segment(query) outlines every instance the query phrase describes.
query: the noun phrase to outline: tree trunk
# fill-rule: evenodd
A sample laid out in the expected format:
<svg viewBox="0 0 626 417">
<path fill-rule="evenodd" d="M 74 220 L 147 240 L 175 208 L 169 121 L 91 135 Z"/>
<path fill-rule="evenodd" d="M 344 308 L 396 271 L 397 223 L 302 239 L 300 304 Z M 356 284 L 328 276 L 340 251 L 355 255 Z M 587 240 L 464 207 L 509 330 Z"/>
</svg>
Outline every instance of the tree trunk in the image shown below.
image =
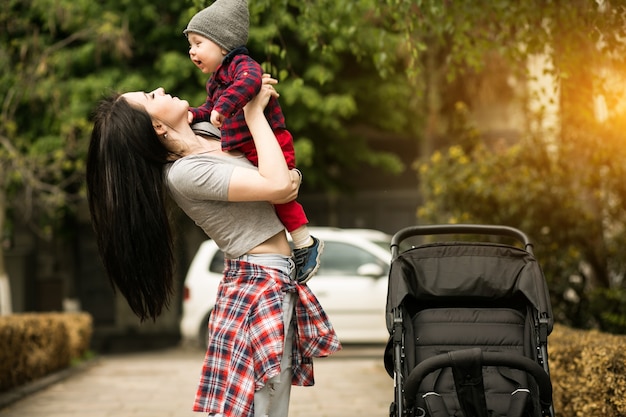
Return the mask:
<svg viewBox="0 0 626 417">
<path fill-rule="evenodd" d="M 5 264 L 4 251 L 4 241 L 3 234 L 5 226 L 6 212 L 7 207 L 6 200 L 6 190 L 5 183 L 6 173 L 2 164 L 0 162 L 0 315 L 12 314 L 12 305 L 10 283 Z"/>
<path fill-rule="evenodd" d="M 438 53 L 438 48 L 434 46 L 426 50 L 424 59 L 425 63 L 425 68 L 424 72 L 425 82 L 424 84 L 425 90 L 423 109 L 425 117 L 425 124 L 419 155 L 421 158 L 428 159 L 436 148 L 436 142 L 441 130 L 440 118 L 441 104 L 441 69 L 442 63 L 438 61 L 437 57 Z M 433 41 L 432 45 L 437 45 Z"/>
<path fill-rule="evenodd" d="M 573 175 L 585 175 L 581 167 L 589 167 L 592 163 L 594 136 L 597 129 L 597 122 L 594 110 L 594 71 L 597 71 L 597 48 L 585 35 L 584 31 L 571 30 L 565 22 L 561 22 L 555 34 L 555 44 L 554 56 L 556 65 L 566 76 L 560 79 L 561 146 L 571 149 L 567 155 Z M 608 260 L 608 253 L 604 236 L 603 202 L 592 193 L 596 187 L 585 183 L 586 179 L 579 179 L 583 184 L 578 198 L 582 198 L 589 207 L 589 211 L 597 214 L 595 219 L 590 220 L 585 235 L 580 240 L 580 245 L 592 270 L 591 282 L 596 287 L 610 287 Z M 584 2 L 580 2 L 578 7 L 583 10 Z M 572 44 L 576 46 L 575 54 L 571 49 Z M 568 3 L 571 7 L 574 3 Z"/>
</svg>

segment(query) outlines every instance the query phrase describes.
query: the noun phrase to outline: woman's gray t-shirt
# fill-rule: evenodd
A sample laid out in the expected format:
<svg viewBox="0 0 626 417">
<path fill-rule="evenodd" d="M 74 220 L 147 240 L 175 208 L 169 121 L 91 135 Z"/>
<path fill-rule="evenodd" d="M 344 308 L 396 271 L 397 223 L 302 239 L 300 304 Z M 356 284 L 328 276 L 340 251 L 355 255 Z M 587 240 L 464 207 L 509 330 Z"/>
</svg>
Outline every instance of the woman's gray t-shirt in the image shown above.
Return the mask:
<svg viewBox="0 0 626 417">
<path fill-rule="evenodd" d="M 231 175 L 236 166 L 252 169 L 257 169 L 244 157 L 228 157 L 203 154 L 186 156 L 166 166 L 165 173 L 165 180 L 170 193 L 177 204 L 218 246 L 224 253 L 226 258 L 235 258 L 244 254 L 284 229 L 284 227 L 277 216 L 273 205 L 268 202 L 228 202 L 228 191 Z"/>
</svg>

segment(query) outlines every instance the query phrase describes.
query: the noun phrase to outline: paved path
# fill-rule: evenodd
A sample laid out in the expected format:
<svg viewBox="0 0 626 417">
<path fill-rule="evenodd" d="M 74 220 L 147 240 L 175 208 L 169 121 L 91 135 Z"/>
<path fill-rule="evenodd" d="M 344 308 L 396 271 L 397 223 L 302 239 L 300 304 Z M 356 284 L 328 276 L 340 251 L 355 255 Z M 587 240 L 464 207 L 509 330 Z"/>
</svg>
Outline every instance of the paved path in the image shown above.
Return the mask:
<svg viewBox="0 0 626 417">
<path fill-rule="evenodd" d="M 202 350 L 186 347 L 179 347 L 160 351 L 104 356 L 80 371 L 1 409 L 0 417 L 197 417 L 205 414 L 190 411 L 203 356 Z M 290 417 L 386 417 L 393 394 L 393 382 L 383 369 L 382 358 L 383 346 L 368 347 L 348 346 L 334 356 L 315 360 L 316 383 L 314 387 L 293 387 Z"/>
</svg>

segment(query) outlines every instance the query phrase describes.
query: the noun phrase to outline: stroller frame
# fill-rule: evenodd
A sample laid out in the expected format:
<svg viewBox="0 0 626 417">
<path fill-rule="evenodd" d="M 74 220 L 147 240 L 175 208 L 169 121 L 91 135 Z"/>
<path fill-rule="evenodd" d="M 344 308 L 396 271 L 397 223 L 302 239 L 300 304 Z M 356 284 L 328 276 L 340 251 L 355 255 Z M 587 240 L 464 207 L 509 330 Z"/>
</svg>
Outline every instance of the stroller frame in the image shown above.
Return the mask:
<svg viewBox="0 0 626 417">
<path fill-rule="evenodd" d="M 506 367 L 529 376 L 528 381 L 532 388 L 521 387 L 511 393 L 508 416 L 527 416 L 528 403 L 533 403 L 534 416 L 555 417 L 552 402 L 552 388 L 548 363 L 547 341 L 553 325 L 553 318 L 545 279 L 534 259 L 532 244 L 527 235 L 516 228 L 498 225 L 455 224 L 451 225 L 432 225 L 408 227 L 400 230 L 391 238 L 391 264 L 387 305 L 387 326 L 390 336 L 385 353 L 385 367 L 394 381 L 394 400 L 390 406 L 390 417 L 450 417 L 443 398 L 439 393 L 432 391 L 422 394 L 420 400 L 427 406 L 416 408 L 416 400 L 420 386 L 428 375 L 449 367 L 452 371 L 457 399 L 464 417 L 488 417 L 483 382 L 483 367 Z M 394 284 L 394 265 L 404 261 L 400 253 L 400 243 L 412 236 L 445 235 L 477 235 L 506 236 L 523 244 L 523 249 L 507 245 L 470 242 L 451 242 L 420 245 L 403 253 L 439 245 L 446 251 L 446 246 L 467 245 L 486 245 L 484 250 L 500 252 L 517 251 L 516 256 L 522 256 L 532 264 L 533 272 L 523 285 L 533 287 L 538 297 L 532 301 L 534 308 L 529 307 L 527 320 L 532 322 L 533 350 L 537 350 L 529 355 L 492 351 L 480 347 L 452 348 L 447 352 L 431 355 L 408 370 L 405 337 L 407 321 L 404 297 L 410 292 L 404 286 L 417 284 Z M 400 295 L 393 293 L 394 288 L 402 288 Z M 438 299 L 432 296 L 431 302 Z"/>
</svg>

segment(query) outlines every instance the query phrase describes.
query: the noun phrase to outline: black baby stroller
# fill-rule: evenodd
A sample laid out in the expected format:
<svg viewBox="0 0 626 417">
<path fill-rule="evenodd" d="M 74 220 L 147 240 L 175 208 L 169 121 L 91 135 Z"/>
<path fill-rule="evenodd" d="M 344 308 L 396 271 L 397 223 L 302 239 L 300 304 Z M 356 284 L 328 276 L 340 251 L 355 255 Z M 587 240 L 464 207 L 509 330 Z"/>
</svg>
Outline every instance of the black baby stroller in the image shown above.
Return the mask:
<svg viewBox="0 0 626 417">
<path fill-rule="evenodd" d="M 385 368 L 394 381 L 394 399 L 390 408 L 390 417 L 529 417 L 554 416 L 552 404 L 552 387 L 548 367 L 547 340 L 554 324 L 547 286 L 541 270 L 532 253 L 532 246 L 526 235 L 518 229 L 505 226 L 477 225 L 432 225 L 408 227 L 397 232 L 393 237 L 391 247 L 392 256 L 386 310 L 390 338 L 385 351 Z M 457 235 L 506 236 L 522 243 L 525 248 L 488 241 L 444 241 L 422 244 L 400 253 L 400 243 L 413 236 L 438 235 Z"/>
</svg>

